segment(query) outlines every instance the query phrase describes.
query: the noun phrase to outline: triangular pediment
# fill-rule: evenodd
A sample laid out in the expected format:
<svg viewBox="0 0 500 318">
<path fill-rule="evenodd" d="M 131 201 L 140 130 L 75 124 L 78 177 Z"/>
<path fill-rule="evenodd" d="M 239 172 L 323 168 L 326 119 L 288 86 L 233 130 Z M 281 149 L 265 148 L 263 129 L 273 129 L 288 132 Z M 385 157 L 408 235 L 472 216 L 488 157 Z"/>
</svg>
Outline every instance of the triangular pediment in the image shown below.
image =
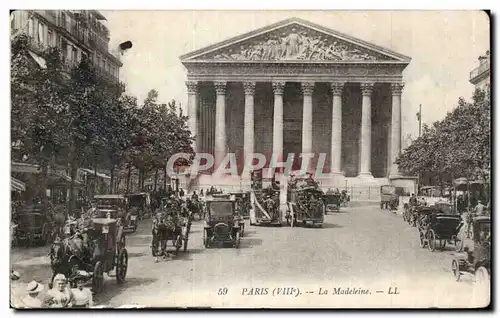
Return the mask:
<svg viewBox="0 0 500 318">
<path fill-rule="evenodd" d="M 410 58 L 395 52 L 314 24 L 297 18 L 293 18 L 227 40 L 208 47 L 185 55 L 181 57 L 182 62 L 197 61 L 232 61 L 236 62 L 255 61 L 271 61 L 338 62 L 368 62 L 372 61 L 401 62 L 409 62 Z"/>
</svg>

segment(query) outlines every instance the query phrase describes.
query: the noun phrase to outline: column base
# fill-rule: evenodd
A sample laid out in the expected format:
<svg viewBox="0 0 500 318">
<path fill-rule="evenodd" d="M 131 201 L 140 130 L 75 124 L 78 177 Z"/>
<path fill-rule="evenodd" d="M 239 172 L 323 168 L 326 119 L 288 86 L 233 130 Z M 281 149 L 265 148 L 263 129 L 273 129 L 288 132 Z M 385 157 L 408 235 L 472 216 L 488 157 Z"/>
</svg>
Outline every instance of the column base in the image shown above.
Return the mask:
<svg viewBox="0 0 500 318">
<path fill-rule="evenodd" d="M 374 178 L 371 172 L 360 172 L 357 177 L 358 178 L 368 179 L 372 179 Z"/>
</svg>

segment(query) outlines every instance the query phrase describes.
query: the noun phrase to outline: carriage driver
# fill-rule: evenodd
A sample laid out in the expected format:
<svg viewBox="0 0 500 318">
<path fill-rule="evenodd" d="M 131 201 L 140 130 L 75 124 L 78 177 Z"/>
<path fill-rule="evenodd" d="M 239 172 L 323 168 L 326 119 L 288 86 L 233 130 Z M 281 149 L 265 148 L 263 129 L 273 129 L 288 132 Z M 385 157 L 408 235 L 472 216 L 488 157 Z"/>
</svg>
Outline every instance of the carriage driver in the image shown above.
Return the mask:
<svg viewBox="0 0 500 318">
<path fill-rule="evenodd" d="M 93 236 L 94 226 L 93 222 L 89 215 L 87 213 L 83 212 L 80 217 L 77 221 L 77 228 L 82 239 L 84 248 L 87 255 L 88 254 L 89 254 L 91 249 L 89 244 L 90 240 L 89 236 L 91 237 Z"/>
</svg>

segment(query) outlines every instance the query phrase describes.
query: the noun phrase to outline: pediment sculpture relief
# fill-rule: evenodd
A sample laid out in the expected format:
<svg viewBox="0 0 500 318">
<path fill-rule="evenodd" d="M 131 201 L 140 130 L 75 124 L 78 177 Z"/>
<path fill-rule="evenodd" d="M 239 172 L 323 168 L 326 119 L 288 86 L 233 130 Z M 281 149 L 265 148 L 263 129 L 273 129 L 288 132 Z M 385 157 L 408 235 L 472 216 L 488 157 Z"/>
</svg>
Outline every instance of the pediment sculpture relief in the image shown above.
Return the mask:
<svg viewBox="0 0 500 318">
<path fill-rule="evenodd" d="M 303 30 L 299 32 L 296 28 L 292 28 L 287 32 L 275 31 L 264 35 L 258 39 L 253 40 L 249 43 L 244 43 L 236 45 L 215 53 L 210 56 L 211 59 L 220 60 L 315 60 L 321 61 L 362 60 L 376 60 L 387 59 L 387 57 L 352 45 L 333 37 L 314 31 Z"/>
</svg>

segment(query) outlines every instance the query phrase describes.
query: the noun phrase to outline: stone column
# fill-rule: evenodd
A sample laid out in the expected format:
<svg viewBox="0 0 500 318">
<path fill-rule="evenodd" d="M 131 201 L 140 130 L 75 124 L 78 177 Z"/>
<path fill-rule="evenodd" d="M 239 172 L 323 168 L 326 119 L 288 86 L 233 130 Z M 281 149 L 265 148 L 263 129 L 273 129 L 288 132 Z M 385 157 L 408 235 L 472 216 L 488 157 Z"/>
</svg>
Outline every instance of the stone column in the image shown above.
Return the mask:
<svg viewBox="0 0 500 318">
<path fill-rule="evenodd" d="M 226 133 L 225 110 L 225 99 L 226 87 L 227 83 L 222 81 L 214 82 L 214 86 L 216 91 L 216 103 L 215 126 L 215 168 L 218 169 L 219 165 L 223 160 L 226 154 Z"/>
<path fill-rule="evenodd" d="M 399 176 L 398 165 L 394 163 L 401 151 L 401 96 L 404 85 L 403 83 L 391 83 L 392 99 L 392 109 L 391 132 L 391 151 L 390 155 L 391 159 L 390 173 L 390 177 Z"/>
<path fill-rule="evenodd" d="M 201 142 L 200 136 L 198 136 L 197 125 L 197 116 L 198 98 L 198 94 L 199 86 L 197 81 L 186 81 L 186 85 L 188 90 L 188 107 L 187 112 L 189 117 L 187 122 L 189 130 L 191 131 L 192 135 L 196 137 L 193 147 L 196 153 L 197 151 L 198 153 Z"/>
<path fill-rule="evenodd" d="M 372 177 L 371 170 L 371 97 L 373 90 L 373 83 L 361 83 L 362 101 L 362 109 L 361 132 L 360 167 L 360 171 L 358 177 Z"/>
<path fill-rule="evenodd" d="M 244 159 L 243 163 L 246 164 L 248 156 L 254 152 L 254 97 L 256 82 L 244 82 L 243 85 L 245 93 L 245 102 L 244 125 Z M 246 175 L 242 176 L 245 181 L 250 181 L 250 170 Z M 246 171 L 244 166 L 243 170 Z"/>
<path fill-rule="evenodd" d="M 332 116 L 331 139 L 331 145 L 330 170 L 332 174 L 339 175 L 343 174 L 341 171 L 342 129 L 342 95 L 344 83 L 335 82 L 337 83 L 331 83 L 332 99 Z"/>
<path fill-rule="evenodd" d="M 315 86 L 314 82 L 302 82 L 301 86 L 303 94 L 303 112 L 302 135 L 302 153 L 306 154 L 308 153 L 312 153 L 312 136 L 313 114 L 312 95 Z"/>
<path fill-rule="evenodd" d="M 283 160 L 283 93 L 285 85 L 285 82 L 278 82 L 280 81 L 272 83 L 274 94 L 274 105 L 273 128 L 273 155 L 277 156 L 278 160 Z"/>
</svg>

